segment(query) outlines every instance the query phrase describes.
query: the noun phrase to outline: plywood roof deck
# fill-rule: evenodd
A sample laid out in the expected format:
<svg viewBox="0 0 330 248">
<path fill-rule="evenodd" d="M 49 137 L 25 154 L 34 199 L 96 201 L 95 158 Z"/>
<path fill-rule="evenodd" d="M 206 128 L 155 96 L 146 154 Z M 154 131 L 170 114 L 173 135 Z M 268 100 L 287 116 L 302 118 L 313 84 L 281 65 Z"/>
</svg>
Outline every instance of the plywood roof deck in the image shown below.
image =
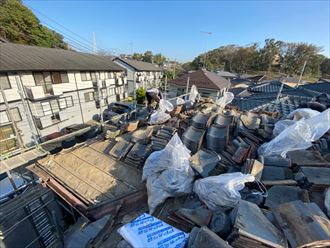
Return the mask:
<svg viewBox="0 0 330 248">
<path fill-rule="evenodd" d="M 145 186 L 141 182 L 141 171 L 120 161 L 117 161 L 107 154 L 109 141 L 97 141 L 91 144 L 50 156 L 38 161 L 37 166 L 58 182 L 74 195 L 82 201 L 88 206 L 92 206 L 105 201 L 115 199 L 129 193 L 139 190 Z"/>
</svg>

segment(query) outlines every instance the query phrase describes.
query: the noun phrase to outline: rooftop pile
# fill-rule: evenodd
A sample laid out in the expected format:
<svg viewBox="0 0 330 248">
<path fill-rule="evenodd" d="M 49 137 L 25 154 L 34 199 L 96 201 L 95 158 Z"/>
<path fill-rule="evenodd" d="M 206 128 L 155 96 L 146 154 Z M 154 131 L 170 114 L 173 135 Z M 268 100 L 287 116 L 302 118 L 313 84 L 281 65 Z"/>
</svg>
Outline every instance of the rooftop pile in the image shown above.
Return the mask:
<svg viewBox="0 0 330 248">
<path fill-rule="evenodd" d="M 127 165 L 142 172 L 128 175 L 137 184 L 142 179 L 146 181 L 149 208 L 141 202 L 130 202 L 137 209 L 121 215 L 112 214 L 110 219 L 104 230 L 97 235 L 94 240 L 102 240 L 95 247 L 145 247 L 156 242 L 158 247 L 200 247 L 330 247 L 330 132 L 330 109 L 320 112 L 306 108 L 288 114 L 260 109 L 252 111 L 241 111 L 233 104 L 221 107 L 209 99 L 201 99 L 195 103 L 184 104 L 179 111 L 174 111 L 166 122 L 155 125 L 141 125 L 135 130 L 103 142 L 103 153 L 121 163 L 113 163 L 113 167 Z M 105 196 L 113 190 L 105 183 L 106 191 Z M 54 165 L 50 163 L 45 166 L 49 171 L 53 170 Z M 88 160 L 88 154 L 80 159 Z M 125 180 L 125 184 L 131 184 L 129 180 Z M 112 169 L 110 176 L 117 170 Z"/>
</svg>

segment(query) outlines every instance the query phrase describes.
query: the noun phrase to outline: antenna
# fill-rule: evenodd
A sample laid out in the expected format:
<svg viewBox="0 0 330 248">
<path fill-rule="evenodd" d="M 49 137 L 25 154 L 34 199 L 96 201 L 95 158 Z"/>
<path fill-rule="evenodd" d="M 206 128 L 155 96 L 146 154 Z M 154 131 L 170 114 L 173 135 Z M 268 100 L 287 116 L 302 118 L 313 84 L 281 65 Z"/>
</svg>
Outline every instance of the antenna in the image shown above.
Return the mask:
<svg viewBox="0 0 330 248">
<path fill-rule="evenodd" d="M 93 51 L 95 55 L 97 53 L 96 38 L 95 32 L 93 32 Z"/>
<path fill-rule="evenodd" d="M 204 69 L 206 69 L 206 65 L 207 53 L 207 36 L 213 35 L 212 34 L 212 32 L 206 31 L 200 31 L 201 33 L 206 35 L 205 42 L 205 46 L 204 61 Z"/>
</svg>

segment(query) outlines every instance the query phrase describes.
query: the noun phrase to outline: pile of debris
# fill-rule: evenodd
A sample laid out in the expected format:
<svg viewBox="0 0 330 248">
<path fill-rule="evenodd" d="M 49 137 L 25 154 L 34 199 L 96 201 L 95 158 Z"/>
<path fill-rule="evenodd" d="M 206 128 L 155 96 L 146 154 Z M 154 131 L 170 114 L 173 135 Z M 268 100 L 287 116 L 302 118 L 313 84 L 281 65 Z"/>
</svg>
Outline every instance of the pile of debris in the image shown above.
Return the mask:
<svg viewBox="0 0 330 248">
<path fill-rule="evenodd" d="M 242 247 L 328 247 L 330 243 L 330 222 L 327 215 L 327 210 L 330 206 L 324 200 L 326 191 L 330 186 L 330 134 L 326 132 L 322 134 L 322 138 L 314 143 L 308 150 L 297 150 L 293 147 L 292 151 L 287 152 L 287 156 L 262 154 L 259 148 L 264 144 L 274 139 L 273 130 L 276 122 L 280 120 L 278 113 L 261 111 L 257 112 L 241 112 L 234 108 L 223 109 L 211 103 L 200 103 L 195 105 L 192 115 L 190 110 L 184 110 L 176 117 L 181 121 L 188 124 L 181 136 L 182 142 L 192 152 L 189 162 L 194 171 L 195 185 L 190 194 L 180 195 L 175 195 L 159 205 L 153 215 L 171 226 L 188 234 L 185 242 L 180 247 Z M 161 152 L 176 131 L 176 126 L 171 128 L 162 126 L 151 139 L 152 149 Z M 151 235 L 160 229 L 155 228 L 145 229 L 144 234 Z M 162 234 L 158 241 L 174 239 L 174 236 Z M 205 191 L 199 191 L 195 188 L 197 184 L 205 183 Z M 253 179 L 242 179 L 238 175 L 250 175 Z M 224 175 L 231 178 L 224 179 Z M 128 243 L 124 244 L 129 247 Z"/>
<path fill-rule="evenodd" d="M 145 180 L 148 194 L 148 206 L 140 202 L 135 205 L 130 201 L 131 207 L 137 211 L 121 214 L 120 205 L 116 211 L 117 215 L 112 213 L 104 228 L 93 239 L 98 245 L 93 242 L 86 246 L 93 247 L 194 247 L 330 247 L 330 189 L 330 109 L 310 115 L 301 114 L 283 123 L 283 116 L 276 112 L 258 111 L 239 111 L 237 107 L 229 106 L 224 107 L 205 99 L 201 99 L 197 102 L 183 105 L 173 110 L 161 113 L 167 115 L 166 122 L 153 125 L 140 119 L 137 127 L 132 129 L 126 128 L 126 133 L 103 142 L 110 143 L 103 152 L 119 163 L 113 166 L 111 173 L 115 172 L 122 163 L 138 171 L 139 179 L 130 174 L 133 182 Z M 121 199 L 122 208 L 126 210 L 125 200 Z M 320 115 L 324 121 L 315 122 Z M 285 128 L 278 129 L 280 121 Z M 311 123 L 316 123 L 314 128 L 309 128 Z"/>
</svg>

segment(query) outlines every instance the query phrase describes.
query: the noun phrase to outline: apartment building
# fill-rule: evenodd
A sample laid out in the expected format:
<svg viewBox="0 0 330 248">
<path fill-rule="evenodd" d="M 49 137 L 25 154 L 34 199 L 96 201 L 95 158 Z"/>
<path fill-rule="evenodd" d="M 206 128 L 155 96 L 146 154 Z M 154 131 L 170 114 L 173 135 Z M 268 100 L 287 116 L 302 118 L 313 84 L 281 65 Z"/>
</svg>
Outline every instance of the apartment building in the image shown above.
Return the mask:
<svg viewBox="0 0 330 248">
<path fill-rule="evenodd" d="M 124 89 L 127 82 L 124 69 L 105 57 L 65 50 L 7 43 L 0 43 L 0 81 L 1 85 L 0 104 L 0 146 L 2 154 L 17 148 L 19 139 L 26 145 L 32 143 L 34 137 L 42 140 L 48 135 L 59 131 L 68 125 L 85 123 L 90 120 L 99 118 L 101 112 L 110 102 L 119 101 L 128 96 Z M 17 126 L 17 132 L 14 131 Z"/>
<path fill-rule="evenodd" d="M 163 69 L 154 64 L 141 61 L 138 61 L 130 59 L 118 58 L 114 58 L 114 62 L 126 69 L 128 85 L 127 83 L 127 91 L 131 96 L 134 91 L 134 79 L 136 84 L 135 85 L 136 89 L 140 87 L 146 88 L 157 87 L 161 87 L 161 81 L 163 77 Z"/>
</svg>

